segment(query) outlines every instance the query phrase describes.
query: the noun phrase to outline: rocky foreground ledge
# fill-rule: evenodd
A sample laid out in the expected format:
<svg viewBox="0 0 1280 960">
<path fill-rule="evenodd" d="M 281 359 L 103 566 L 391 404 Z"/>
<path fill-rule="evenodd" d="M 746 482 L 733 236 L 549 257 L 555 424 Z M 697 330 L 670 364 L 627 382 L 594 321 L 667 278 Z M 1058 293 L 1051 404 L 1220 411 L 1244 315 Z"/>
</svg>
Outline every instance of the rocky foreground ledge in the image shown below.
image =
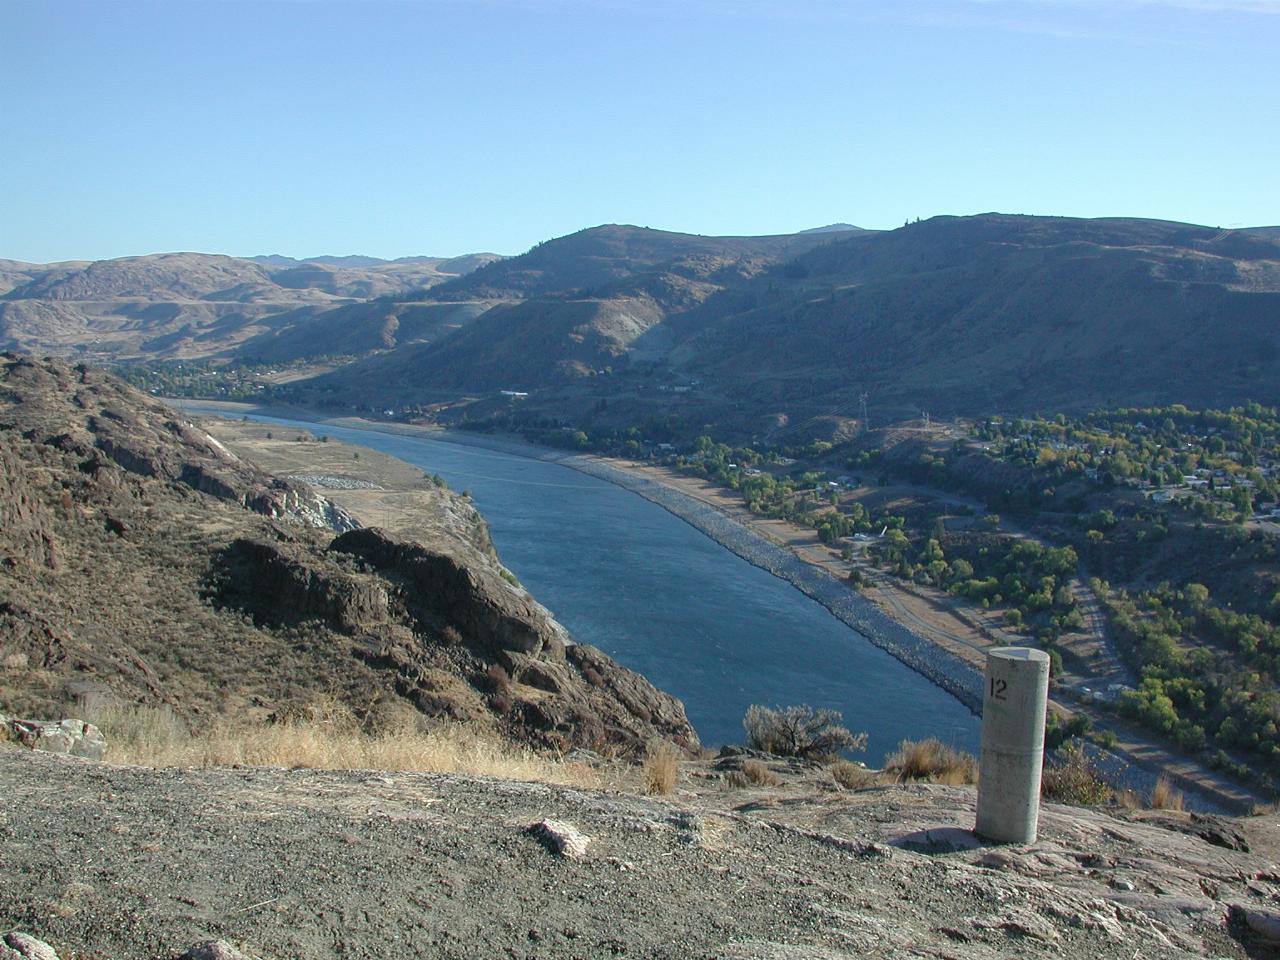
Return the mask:
<svg viewBox="0 0 1280 960">
<path fill-rule="evenodd" d="M 819 768 L 779 768 L 788 781 L 777 787 L 733 789 L 721 778 L 734 759 L 687 764 L 674 801 L 474 777 L 269 769 L 150 770 L 0 747 L 5 802 L 0 812 L 0 934 L 17 929 L 54 947 L 62 960 L 178 958 L 193 943 L 221 940 L 253 958 L 551 957 L 890 958 L 1150 958 L 1275 956 L 1270 924 L 1280 893 L 1280 826 L 1274 817 L 1233 821 L 1169 813 L 1100 812 L 1053 806 L 1045 810 L 1041 841 L 1029 847 L 980 845 L 966 829 L 974 820 L 970 788 L 919 786 L 840 791 Z"/>
</svg>

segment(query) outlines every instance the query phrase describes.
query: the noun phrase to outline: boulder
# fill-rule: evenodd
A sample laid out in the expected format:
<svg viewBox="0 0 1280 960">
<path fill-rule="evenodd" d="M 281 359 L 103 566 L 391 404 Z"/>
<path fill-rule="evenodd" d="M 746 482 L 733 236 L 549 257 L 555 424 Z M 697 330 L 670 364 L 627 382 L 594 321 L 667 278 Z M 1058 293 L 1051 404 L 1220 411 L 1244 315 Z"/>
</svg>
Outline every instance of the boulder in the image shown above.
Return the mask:
<svg viewBox="0 0 1280 960">
<path fill-rule="evenodd" d="M 555 854 L 567 859 L 580 859 L 585 857 L 591 838 L 581 833 L 571 824 L 560 820 L 545 819 L 528 827 L 528 832 L 538 838 Z"/>
<path fill-rule="evenodd" d="M 0 960 L 59 960 L 58 954 L 50 945 L 27 934 L 13 931 L 5 935 L 3 943 L 0 947 Z"/>
<path fill-rule="evenodd" d="M 92 760 L 103 760 L 107 747 L 106 740 L 97 727 L 78 719 L 67 719 L 56 721 L 47 721 L 16 719 L 5 719 L 0 717 L 6 736 L 32 749 L 81 757 Z"/>
<path fill-rule="evenodd" d="M 1280 913 L 1274 910 L 1260 908 L 1250 905 L 1231 905 L 1229 912 L 1231 917 L 1242 923 L 1255 938 L 1271 946 L 1280 946 Z"/>
</svg>

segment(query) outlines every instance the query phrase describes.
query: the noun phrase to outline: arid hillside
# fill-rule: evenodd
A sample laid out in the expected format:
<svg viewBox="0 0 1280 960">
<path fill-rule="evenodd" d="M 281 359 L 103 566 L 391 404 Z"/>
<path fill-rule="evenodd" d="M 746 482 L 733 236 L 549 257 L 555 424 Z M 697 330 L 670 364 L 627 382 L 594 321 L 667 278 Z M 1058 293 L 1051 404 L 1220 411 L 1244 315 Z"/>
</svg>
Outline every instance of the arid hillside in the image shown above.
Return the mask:
<svg viewBox="0 0 1280 960">
<path fill-rule="evenodd" d="M 6 355 L 0 363 L 0 692 L 0 709 L 11 715 L 62 716 L 78 701 L 106 697 L 126 703 L 166 706 L 188 722 L 228 716 L 247 721 L 287 717 L 325 696 L 373 723 L 410 705 L 423 717 L 467 721 L 522 743 L 565 748 L 578 744 L 636 750 L 655 737 L 697 746 L 681 704 L 585 644 L 579 644 L 500 566 L 483 520 L 465 499 L 422 480 L 424 542 L 403 540 L 377 529 L 357 529 L 354 520 L 306 484 L 272 477 L 237 456 L 173 411 L 92 368 Z"/>
<path fill-rule="evenodd" d="M 0 261 L 0 349 L 113 358 L 146 357 L 194 358 L 228 356 L 244 341 L 315 320 L 346 304 L 382 303 L 389 298 L 424 290 L 499 258 L 489 253 L 449 259 L 422 257 L 388 261 L 365 257 L 324 257 L 301 261 L 283 257 L 240 258 L 196 253 L 169 253 L 91 262 L 40 264 Z M 331 354 L 347 349 L 357 353 L 386 346 L 374 329 L 370 341 L 338 345 L 319 332 L 302 355 Z"/>
<path fill-rule="evenodd" d="M 756 251 L 727 251 L 655 264 L 642 257 L 621 280 L 617 260 L 578 251 L 578 234 L 440 287 L 438 295 L 483 289 L 525 299 L 496 309 L 448 337 L 351 364 L 312 385 L 297 384 L 298 398 L 357 403 L 416 403 L 511 386 L 539 391 L 528 406 L 536 417 L 569 417 L 588 430 L 593 404 L 602 427 L 675 417 L 716 427 L 719 435 L 753 435 L 763 424 L 858 417 L 860 395 L 866 393 L 882 422 L 920 413 L 980 415 L 1166 403 L 1226 407 L 1252 399 L 1274 404 L 1280 373 L 1280 243 L 1264 231 L 1230 231 L 1159 221 L 987 215 L 915 222 L 895 231 L 805 235 L 821 245 L 763 259 Z"/>
</svg>

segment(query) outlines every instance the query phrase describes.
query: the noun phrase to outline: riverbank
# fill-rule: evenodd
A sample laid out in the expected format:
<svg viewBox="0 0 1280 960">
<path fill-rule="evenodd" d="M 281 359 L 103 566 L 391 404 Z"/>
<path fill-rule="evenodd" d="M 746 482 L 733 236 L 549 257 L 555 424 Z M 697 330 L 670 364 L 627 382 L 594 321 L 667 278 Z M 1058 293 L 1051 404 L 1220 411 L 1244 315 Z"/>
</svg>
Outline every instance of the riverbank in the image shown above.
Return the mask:
<svg viewBox="0 0 1280 960">
<path fill-rule="evenodd" d="M 982 703 L 982 675 L 974 665 L 887 615 L 884 611 L 815 562 L 801 556 L 718 507 L 624 461 L 542 447 L 517 438 L 465 433 L 415 425 L 373 422 L 351 417 L 329 418 L 314 411 L 226 402 L 199 401 L 200 407 L 225 409 L 230 416 L 247 413 L 409 436 L 425 436 L 435 440 L 555 463 L 619 486 L 667 510 L 737 556 L 787 582 L 820 605 L 867 640 L 951 695 L 977 716 Z"/>
<path fill-rule="evenodd" d="M 319 434 L 326 426 L 433 440 L 566 466 L 636 494 L 688 524 L 740 558 L 801 591 L 877 647 L 950 694 L 975 714 L 981 707 L 981 671 L 987 646 L 998 645 L 1004 638 L 985 635 L 957 619 L 951 598 L 937 599 L 912 592 L 887 579 L 859 592 L 846 583 L 847 564 L 817 540 L 813 530 L 751 514 L 728 492 L 704 481 L 651 464 L 612 460 L 537 446 L 518 438 L 448 432 L 436 428 L 318 416 L 315 411 L 202 403 L 200 409 L 234 418 L 246 413 L 307 422 Z M 1118 727 L 1117 770 L 1129 769 L 1122 777 L 1127 784 L 1145 793 L 1160 775 L 1168 775 L 1202 810 L 1247 810 L 1259 798 L 1130 730 Z M 1114 716 L 1094 718 L 1113 727 Z"/>
</svg>

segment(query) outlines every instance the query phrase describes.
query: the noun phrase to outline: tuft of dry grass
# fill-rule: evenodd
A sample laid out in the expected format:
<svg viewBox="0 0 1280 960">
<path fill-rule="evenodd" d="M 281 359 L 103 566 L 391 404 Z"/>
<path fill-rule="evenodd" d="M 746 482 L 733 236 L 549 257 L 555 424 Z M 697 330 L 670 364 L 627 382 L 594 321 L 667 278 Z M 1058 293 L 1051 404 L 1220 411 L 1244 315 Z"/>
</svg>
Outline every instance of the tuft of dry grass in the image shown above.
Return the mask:
<svg viewBox="0 0 1280 960">
<path fill-rule="evenodd" d="M 1057 751 L 1054 761 L 1045 765 L 1042 772 L 1041 795 L 1046 800 L 1076 806 L 1098 806 L 1112 802 L 1115 797 L 1115 789 L 1102 772 L 1079 745 L 1068 745 Z"/>
<path fill-rule="evenodd" d="M 877 782 L 878 777 L 876 773 L 857 763 L 845 760 L 840 760 L 830 766 L 830 771 L 835 782 L 841 787 L 848 790 L 862 789 Z"/>
<path fill-rule="evenodd" d="M 738 789 L 754 786 L 774 787 L 783 784 L 783 778 L 772 771 L 762 761 L 750 759 L 743 762 L 738 770 L 732 771 L 726 779 L 731 787 Z"/>
<path fill-rule="evenodd" d="M 108 743 L 107 762 L 162 767 L 260 766 L 330 770 L 371 769 L 466 774 L 590 787 L 597 785 L 597 774 L 586 765 L 562 761 L 507 742 L 490 731 L 449 723 L 424 730 L 420 716 L 410 708 L 408 722 L 384 723 L 374 731 L 364 730 L 347 708 L 323 701 L 314 708 L 274 723 L 240 723 L 219 719 L 193 732 L 167 708 L 103 704 L 94 708 L 86 719 L 100 727 Z"/>
<path fill-rule="evenodd" d="M 1144 806 L 1141 795 L 1135 790 L 1129 788 L 1125 788 L 1116 791 L 1112 798 L 1113 802 L 1120 808 L 1130 810 L 1141 810 Z"/>
<path fill-rule="evenodd" d="M 673 793 L 678 779 L 678 751 L 674 745 L 666 741 L 659 741 L 650 744 L 647 750 L 643 767 L 643 790 L 647 795 L 667 796 Z"/>
<path fill-rule="evenodd" d="M 1156 781 L 1152 790 L 1149 804 L 1151 809 L 1161 810 L 1182 811 L 1184 807 L 1184 796 L 1182 792 L 1173 787 L 1168 778 L 1162 775 Z"/>
<path fill-rule="evenodd" d="M 902 740 L 894 752 L 885 759 L 885 770 L 901 780 L 922 780 L 949 785 L 974 784 L 977 779 L 977 761 L 973 755 L 957 750 L 935 738 L 919 741 Z"/>
</svg>

